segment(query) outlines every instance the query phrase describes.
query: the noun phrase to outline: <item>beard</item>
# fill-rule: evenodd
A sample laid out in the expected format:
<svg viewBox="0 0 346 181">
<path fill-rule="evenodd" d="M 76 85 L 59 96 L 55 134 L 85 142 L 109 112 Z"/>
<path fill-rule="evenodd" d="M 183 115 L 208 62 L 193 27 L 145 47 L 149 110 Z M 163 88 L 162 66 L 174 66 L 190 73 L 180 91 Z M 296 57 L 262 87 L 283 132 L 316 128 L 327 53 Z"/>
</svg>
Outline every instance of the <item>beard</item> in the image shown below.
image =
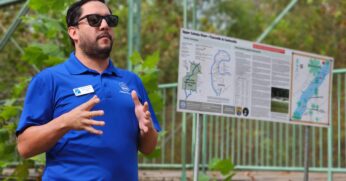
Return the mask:
<svg viewBox="0 0 346 181">
<path fill-rule="evenodd" d="M 113 40 L 111 36 L 107 33 L 104 33 L 97 36 L 95 41 L 93 41 L 93 42 L 87 39 L 83 39 L 83 37 L 80 42 L 80 47 L 83 53 L 87 56 L 92 59 L 96 59 L 96 60 L 109 58 L 111 50 L 112 50 Z M 108 46 L 100 47 L 98 41 L 99 39 L 103 38 L 106 37 L 109 39 L 110 43 Z"/>
</svg>

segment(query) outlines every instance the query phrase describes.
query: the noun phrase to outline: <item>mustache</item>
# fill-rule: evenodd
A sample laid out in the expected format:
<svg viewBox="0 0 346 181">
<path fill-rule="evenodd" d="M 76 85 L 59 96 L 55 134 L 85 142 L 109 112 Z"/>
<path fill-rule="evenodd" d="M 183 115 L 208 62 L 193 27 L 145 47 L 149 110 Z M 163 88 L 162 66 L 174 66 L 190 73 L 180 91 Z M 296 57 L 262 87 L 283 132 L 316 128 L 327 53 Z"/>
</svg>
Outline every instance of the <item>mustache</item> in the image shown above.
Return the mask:
<svg viewBox="0 0 346 181">
<path fill-rule="evenodd" d="M 96 37 L 97 40 L 102 38 L 106 37 L 111 40 L 112 40 L 112 37 L 109 33 L 105 32 L 103 33 L 102 33 Z"/>
</svg>

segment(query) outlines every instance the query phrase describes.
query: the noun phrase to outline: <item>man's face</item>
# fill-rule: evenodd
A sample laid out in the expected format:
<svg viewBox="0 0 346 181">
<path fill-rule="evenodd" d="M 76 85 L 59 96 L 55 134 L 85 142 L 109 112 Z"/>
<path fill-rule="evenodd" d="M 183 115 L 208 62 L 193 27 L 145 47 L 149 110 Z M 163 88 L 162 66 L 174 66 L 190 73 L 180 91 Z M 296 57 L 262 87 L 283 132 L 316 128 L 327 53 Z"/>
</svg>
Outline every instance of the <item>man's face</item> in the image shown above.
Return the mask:
<svg viewBox="0 0 346 181">
<path fill-rule="evenodd" d="M 88 24 L 88 20 L 85 18 L 79 22 L 78 29 L 78 39 L 76 44 L 85 54 L 91 58 L 98 59 L 104 59 L 109 57 L 112 47 L 114 34 L 112 28 L 108 26 L 108 25 L 105 19 L 103 19 L 99 27 L 93 27 Z M 110 15 L 109 10 L 106 5 L 100 2 L 96 1 L 92 1 L 85 4 L 81 7 L 82 11 L 80 18 L 87 16 L 85 15 L 95 14 L 103 16 Z"/>
</svg>

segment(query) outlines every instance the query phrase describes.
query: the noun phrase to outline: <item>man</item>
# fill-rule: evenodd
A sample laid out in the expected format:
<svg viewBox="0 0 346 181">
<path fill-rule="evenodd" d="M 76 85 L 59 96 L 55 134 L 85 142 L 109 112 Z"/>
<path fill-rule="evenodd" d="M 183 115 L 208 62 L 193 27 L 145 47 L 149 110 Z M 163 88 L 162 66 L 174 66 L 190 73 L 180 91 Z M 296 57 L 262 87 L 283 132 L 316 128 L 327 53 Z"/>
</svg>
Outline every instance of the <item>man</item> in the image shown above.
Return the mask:
<svg viewBox="0 0 346 181">
<path fill-rule="evenodd" d="M 137 150 L 147 155 L 153 151 L 157 143 L 157 132 L 160 128 L 146 92 L 138 76 L 128 71 L 115 68 L 109 58 L 112 47 L 114 33 L 113 28 L 118 24 L 118 16 L 112 15 L 109 9 L 102 0 L 84 0 L 72 4 L 68 10 L 66 18 L 69 35 L 75 48 L 66 62 L 44 70 L 33 78 L 28 89 L 23 110 L 17 130 L 17 148 L 21 156 L 28 158 L 46 151 L 46 165 L 42 180 L 127 180 L 138 180 L 138 169 Z"/>
</svg>

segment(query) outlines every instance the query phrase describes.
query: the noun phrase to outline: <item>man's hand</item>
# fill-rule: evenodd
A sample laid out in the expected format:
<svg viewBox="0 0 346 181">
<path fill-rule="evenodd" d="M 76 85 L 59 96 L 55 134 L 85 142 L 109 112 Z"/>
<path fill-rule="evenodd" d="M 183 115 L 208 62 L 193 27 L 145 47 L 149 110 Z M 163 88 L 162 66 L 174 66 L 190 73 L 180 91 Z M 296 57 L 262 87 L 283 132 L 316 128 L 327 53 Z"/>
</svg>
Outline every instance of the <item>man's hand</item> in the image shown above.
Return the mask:
<svg viewBox="0 0 346 181">
<path fill-rule="evenodd" d="M 131 95 L 135 105 L 135 112 L 137 119 L 139 123 L 139 127 L 141 132 L 141 134 L 146 133 L 150 130 L 148 129 L 153 129 L 153 124 L 151 120 L 151 116 L 149 110 L 148 102 L 145 102 L 144 105 L 142 105 L 138 98 L 136 91 L 132 90 Z"/>
<path fill-rule="evenodd" d="M 151 118 L 151 115 L 149 111 L 149 107 L 148 102 L 145 102 L 143 106 L 138 98 L 136 91 L 133 90 L 131 93 L 132 98 L 135 105 L 135 112 L 139 125 L 140 130 L 139 151 L 140 151 L 145 154 L 149 154 L 153 152 L 157 143 L 157 140 L 158 134 L 154 128 L 153 125 Z"/>
<path fill-rule="evenodd" d="M 103 133 L 101 130 L 97 130 L 91 126 L 104 126 L 106 122 L 102 121 L 98 121 L 91 119 L 96 116 L 100 116 L 104 115 L 104 110 L 90 111 L 96 104 L 100 102 L 100 99 L 95 95 L 88 101 L 75 108 L 69 112 L 62 115 L 62 118 L 66 124 L 66 125 L 69 129 L 80 130 L 85 130 L 91 133 L 99 135 Z"/>
<path fill-rule="evenodd" d="M 101 116 L 105 113 L 101 110 L 95 111 L 90 111 L 100 100 L 96 95 L 93 98 L 70 111 L 56 118 L 45 124 L 38 126 L 31 126 L 27 128 L 24 132 L 19 135 L 17 141 L 17 145 L 18 151 L 23 158 L 28 158 L 33 156 L 47 151 L 54 146 L 59 139 L 72 129 L 77 130 L 85 130 L 91 133 L 96 134 L 102 134 L 102 131 L 94 129 L 92 126 L 102 126 L 106 123 L 103 121 L 98 121 L 90 119 L 95 116 Z"/>
</svg>

